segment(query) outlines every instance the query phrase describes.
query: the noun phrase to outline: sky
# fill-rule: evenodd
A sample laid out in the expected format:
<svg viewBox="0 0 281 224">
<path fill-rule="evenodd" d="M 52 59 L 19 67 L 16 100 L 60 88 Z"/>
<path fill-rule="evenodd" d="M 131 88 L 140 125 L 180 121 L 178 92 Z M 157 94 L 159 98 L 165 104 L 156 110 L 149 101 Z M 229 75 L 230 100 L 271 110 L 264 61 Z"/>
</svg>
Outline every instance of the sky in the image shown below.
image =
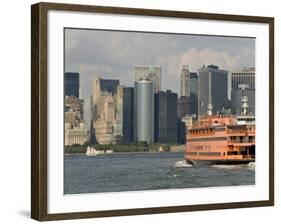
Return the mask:
<svg viewBox="0 0 281 224">
<path fill-rule="evenodd" d="M 80 85 L 85 103 L 85 115 L 86 125 L 89 126 L 89 117 L 90 105 L 91 83 L 94 78 L 98 76 L 107 79 L 119 79 L 121 84 L 128 86 L 134 86 L 134 76 L 133 69 L 134 65 L 142 64 L 149 65 L 157 65 L 161 66 L 162 72 L 162 90 L 170 89 L 175 92 L 179 93 L 180 81 L 180 73 L 183 65 L 189 65 L 190 72 L 196 72 L 203 65 L 214 64 L 225 70 L 232 71 L 241 70 L 245 67 L 250 67 L 255 66 L 255 38 L 209 36 L 186 34 L 173 34 L 134 32 L 99 30 L 71 29 L 65 29 L 65 72 L 76 72 L 80 73 Z"/>
</svg>

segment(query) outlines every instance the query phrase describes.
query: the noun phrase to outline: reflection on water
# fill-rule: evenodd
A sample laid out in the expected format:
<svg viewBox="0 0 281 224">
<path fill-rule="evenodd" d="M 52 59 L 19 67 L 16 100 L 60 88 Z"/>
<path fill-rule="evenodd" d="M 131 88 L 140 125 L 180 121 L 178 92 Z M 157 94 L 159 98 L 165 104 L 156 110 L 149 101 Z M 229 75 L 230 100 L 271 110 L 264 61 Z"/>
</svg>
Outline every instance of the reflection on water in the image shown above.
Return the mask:
<svg viewBox="0 0 281 224">
<path fill-rule="evenodd" d="M 255 184 L 255 163 L 244 165 L 231 165 L 229 166 L 221 165 L 205 167 L 194 167 L 186 163 L 183 159 L 183 153 L 136 153 L 132 154 L 122 154 L 102 155 L 93 157 L 79 156 L 65 156 L 65 171 L 64 188 L 65 194 L 82 193 L 109 192 L 165 189 L 188 188 L 222 186 L 252 185 Z"/>
</svg>

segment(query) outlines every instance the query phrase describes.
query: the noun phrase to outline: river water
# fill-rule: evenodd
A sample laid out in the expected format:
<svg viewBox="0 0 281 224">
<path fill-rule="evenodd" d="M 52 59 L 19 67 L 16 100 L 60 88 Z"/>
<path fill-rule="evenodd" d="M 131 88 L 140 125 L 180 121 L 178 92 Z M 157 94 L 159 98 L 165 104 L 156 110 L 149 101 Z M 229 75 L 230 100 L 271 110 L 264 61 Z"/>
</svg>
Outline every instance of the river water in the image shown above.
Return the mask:
<svg viewBox="0 0 281 224">
<path fill-rule="evenodd" d="M 135 153 L 133 154 L 123 154 L 101 155 L 94 157 L 71 155 L 66 155 L 64 165 L 64 193 L 68 194 L 127 191 L 169 189 L 205 187 L 223 186 L 250 185 L 255 185 L 255 169 L 253 165 L 227 165 L 200 167 L 193 167 L 185 163 L 183 159 L 183 153 Z"/>
</svg>

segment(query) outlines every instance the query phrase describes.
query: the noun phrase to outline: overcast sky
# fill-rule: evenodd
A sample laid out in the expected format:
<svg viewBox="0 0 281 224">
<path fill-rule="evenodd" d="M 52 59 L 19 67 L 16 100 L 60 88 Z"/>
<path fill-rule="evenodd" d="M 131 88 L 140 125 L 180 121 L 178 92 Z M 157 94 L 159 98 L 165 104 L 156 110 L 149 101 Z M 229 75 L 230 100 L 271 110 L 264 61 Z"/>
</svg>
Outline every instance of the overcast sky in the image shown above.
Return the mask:
<svg viewBox="0 0 281 224">
<path fill-rule="evenodd" d="M 162 90 L 170 89 L 179 94 L 180 78 L 180 72 L 183 65 L 188 64 L 191 71 L 197 71 L 203 65 L 213 64 L 217 65 L 221 68 L 230 71 L 243 69 L 243 67 L 255 66 L 255 39 L 251 38 L 225 37 L 190 35 L 168 34 L 131 32 L 109 31 L 95 30 L 65 29 L 65 72 L 79 72 L 83 97 L 85 100 L 85 111 L 89 110 L 89 106 L 91 86 L 91 80 L 98 75 L 104 78 L 110 78 L 119 79 L 122 84 L 129 86 L 134 86 L 134 79 L 133 66 L 137 64 L 160 65 L 162 68 Z M 86 111 L 85 115 L 87 124 L 89 119 Z"/>
</svg>

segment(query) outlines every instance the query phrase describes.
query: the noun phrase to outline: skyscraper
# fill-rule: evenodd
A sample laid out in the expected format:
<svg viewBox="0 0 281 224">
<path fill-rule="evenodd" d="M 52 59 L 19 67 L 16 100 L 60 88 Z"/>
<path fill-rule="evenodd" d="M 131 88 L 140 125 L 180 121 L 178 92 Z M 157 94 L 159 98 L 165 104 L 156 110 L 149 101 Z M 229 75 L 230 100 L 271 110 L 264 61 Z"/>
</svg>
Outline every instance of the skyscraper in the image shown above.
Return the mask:
<svg viewBox="0 0 281 224">
<path fill-rule="evenodd" d="M 189 114 L 195 114 L 197 118 L 198 116 L 198 74 L 195 72 L 190 72 L 190 109 Z"/>
<path fill-rule="evenodd" d="M 220 111 L 225 107 L 227 107 L 228 103 L 228 71 L 219 69 L 219 66 L 209 65 L 206 67 L 204 66 L 198 70 L 199 74 L 198 89 L 198 110 L 199 116 L 206 114 L 208 110 L 216 113 Z"/>
<path fill-rule="evenodd" d="M 189 114 L 190 114 L 190 97 L 182 96 L 179 99 L 178 97 L 177 106 L 177 113 L 179 119 L 180 117 L 180 119 Z"/>
<path fill-rule="evenodd" d="M 148 143 L 150 143 L 154 142 L 154 89 L 153 82 L 147 79 L 142 79 L 140 80 L 135 82 L 135 100 L 134 104 L 135 110 L 135 137 L 136 141 L 144 141 Z"/>
<path fill-rule="evenodd" d="M 114 125 L 116 121 L 115 119 L 116 109 L 113 96 L 109 93 L 107 92 L 103 92 L 99 99 L 98 98 L 97 105 L 96 118 L 93 123 L 94 127 L 95 138 L 98 144 L 114 144 L 120 141 L 120 136 L 115 134 L 114 131 Z"/>
<path fill-rule="evenodd" d="M 151 81 L 152 81 L 154 88 L 154 92 L 156 93 L 161 90 L 161 68 L 160 66 L 150 65 L 135 65 L 134 68 L 135 81 L 138 81 L 142 79 L 148 79 Z"/>
<path fill-rule="evenodd" d="M 249 68 L 244 68 L 242 71 L 232 72 L 232 78 L 231 76 L 232 82 L 232 89 L 238 89 L 239 87 L 239 85 L 244 84 L 248 85 L 248 88 L 251 89 L 255 89 L 255 67 L 247 67 Z"/>
<path fill-rule="evenodd" d="M 78 98 L 79 98 L 79 85 L 80 87 L 79 80 L 79 73 L 71 72 L 66 72 L 64 75 L 64 95 L 67 96 L 74 96 Z"/>
<path fill-rule="evenodd" d="M 178 139 L 177 138 L 177 94 L 172 92 L 171 90 L 167 90 L 166 92 L 162 91 L 159 92 L 155 94 L 155 140 L 156 142 L 165 143 L 176 143 Z"/>
<path fill-rule="evenodd" d="M 118 84 L 119 86 L 119 80 L 107 79 L 103 79 L 99 77 L 97 77 L 93 80 L 92 85 L 91 104 L 92 112 L 94 113 L 95 108 L 97 100 L 101 95 L 104 92 L 110 93 L 112 96 L 116 95 L 117 89 Z"/>
<path fill-rule="evenodd" d="M 246 96 L 248 97 L 249 109 L 248 107 L 249 112 L 255 114 L 255 67 L 248 67 L 246 68 L 245 68 L 241 71 L 232 72 L 232 78 L 231 76 L 232 81 L 231 98 L 231 106 L 234 113 L 239 114 L 241 113 L 241 101 L 242 97 Z"/>
<path fill-rule="evenodd" d="M 123 85 L 119 85 L 118 87 L 117 85 L 116 102 L 116 122 L 114 126 L 114 134 L 119 136 L 123 137 L 123 120 L 124 118 L 123 114 L 124 102 L 123 98 L 124 94 L 124 90 L 125 86 Z"/>
<path fill-rule="evenodd" d="M 244 84 L 244 85 L 242 84 L 237 87 L 239 88 L 233 88 L 231 92 L 231 107 L 232 111 L 236 114 L 241 114 L 242 112 L 242 102 L 241 104 L 242 97 L 247 96 L 248 98 L 248 103 L 249 105 L 248 112 L 252 114 L 255 114 L 255 89 L 251 88 L 249 88 L 249 86 Z"/>
<path fill-rule="evenodd" d="M 123 142 L 126 143 L 134 142 L 134 88 L 132 87 L 125 87 L 123 90 Z"/>
<path fill-rule="evenodd" d="M 92 85 L 91 104 L 91 115 L 92 119 L 91 120 L 91 142 L 95 144 L 97 140 L 96 136 L 95 123 L 100 125 L 99 121 L 98 123 L 94 122 L 101 116 L 97 111 L 102 109 L 98 107 L 98 102 L 101 96 L 109 96 L 109 95 L 113 97 L 117 92 L 117 87 L 119 84 L 119 80 L 105 79 L 99 78 L 101 77 L 97 77 L 93 80 Z M 100 106 L 102 104 L 100 103 L 99 103 Z"/>
<path fill-rule="evenodd" d="M 180 80 L 180 96 L 184 96 L 189 97 L 190 95 L 190 73 L 188 65 L 184 65 L 181 71 Z"/>
</svg>

